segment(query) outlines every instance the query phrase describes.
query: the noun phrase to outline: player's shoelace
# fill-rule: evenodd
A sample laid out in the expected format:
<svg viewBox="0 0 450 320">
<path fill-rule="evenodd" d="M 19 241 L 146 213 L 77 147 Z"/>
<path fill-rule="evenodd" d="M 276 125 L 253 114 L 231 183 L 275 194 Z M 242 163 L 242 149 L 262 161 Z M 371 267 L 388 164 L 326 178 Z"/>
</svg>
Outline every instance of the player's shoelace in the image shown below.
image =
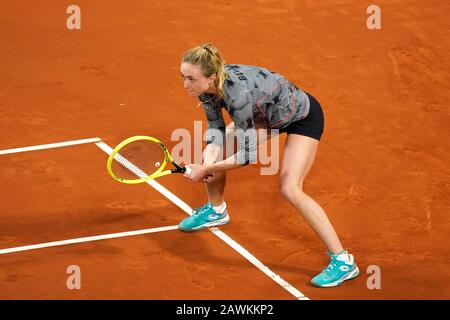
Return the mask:
<svg viewBox="0 0 450 320">
<path fill-rule="evenodd" d="M 329 265 L 321 272 L 332 273 L 337 265 L 337 255 L 334 255 L 330 253 L 326 253 L 331 257 L 331 263 L 330 261 Z"/>
<path fill-rule="evenodd" d="M 209 203 L 201 207 L 195 208 L 193 210 L 193 216 L 196 217 L 200 217 L 205 211 L 209 209 Z"/>
</svg>

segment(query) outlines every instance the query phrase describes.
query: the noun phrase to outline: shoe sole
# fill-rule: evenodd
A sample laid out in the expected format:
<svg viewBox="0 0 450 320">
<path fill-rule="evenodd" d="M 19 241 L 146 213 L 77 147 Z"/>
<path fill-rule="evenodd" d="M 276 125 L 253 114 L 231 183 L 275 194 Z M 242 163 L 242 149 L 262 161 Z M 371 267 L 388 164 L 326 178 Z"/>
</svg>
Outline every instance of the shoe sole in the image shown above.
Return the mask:
<svg viewBox="0 0 450 320">
<path fill-rule="evenodd" d="M 188 229 L 184 229 L 179 227 L 179 230 L 183 231 L 188 232 L 196 231 L 211 227 L 218 226 L 226 224 L 230 222 L 230 217 L 228 214 L 227 216 L 221 219 L 206 223 L 197 227 Z"/>
<path fill-rule="evenodd" d="M 345 281 L 350 280 L 357 277 L 359 274 L 359 268 L 357 267 L 351 271 L 336 281 L 326 284 L 318 284 L 311 282 L 314 286 L 319 287 L 332 287 L 339 286 Z"/>
</svg>

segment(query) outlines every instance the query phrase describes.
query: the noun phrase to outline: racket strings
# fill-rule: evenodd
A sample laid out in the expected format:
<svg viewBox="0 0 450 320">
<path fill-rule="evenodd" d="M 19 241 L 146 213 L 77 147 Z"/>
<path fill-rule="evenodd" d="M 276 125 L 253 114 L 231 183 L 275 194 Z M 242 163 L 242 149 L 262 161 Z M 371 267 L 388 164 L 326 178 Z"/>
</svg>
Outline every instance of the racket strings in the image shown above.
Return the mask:
<svg viewBox="0 0 450 320">
<path fill-rule="evenodd" d="M 137 179 L 143 179 L 151 175 L 157 171 L 164 162 L 165 155 L 161 146 L 157 143 L 146 140 L 136 140 L 122 147 L 116 155 L 115 155 L 111 165 L 111 169 L 114 174 L 119 177 L 126 180 Z"/>
</svg>

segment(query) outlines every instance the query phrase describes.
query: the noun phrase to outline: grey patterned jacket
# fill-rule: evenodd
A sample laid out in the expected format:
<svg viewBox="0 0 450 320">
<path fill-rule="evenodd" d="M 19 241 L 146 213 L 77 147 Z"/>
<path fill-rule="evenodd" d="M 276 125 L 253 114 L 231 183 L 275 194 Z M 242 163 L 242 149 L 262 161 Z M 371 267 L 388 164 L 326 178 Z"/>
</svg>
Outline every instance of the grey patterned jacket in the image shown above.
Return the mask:
<svg viewBox="0 0 450 320">
<path fill-rule="evenodd" d="M 222 113 L 224 107 L 234 122 L 239 143 L 239 150 L 236 155 L 238 163 L 245 165 L 255 162 L 257 157 L 257 144 L 255 122 L 267 128 L 278 129 L 283 128 L 294 122 L 304 118 L 308 115 L 310 102 L 308 97 L 304 92 L 281 75 L 261 67 L 235 64 L 225 64 L 227 75 L 224 85 L 224 98 L 218 101 L 212 94 L 204 94 L 199 97 L 207 116 L 208 126 L 206 137 L 207 143 L 223 144 L 225 131 L 225 125 Z"/>
</svg>

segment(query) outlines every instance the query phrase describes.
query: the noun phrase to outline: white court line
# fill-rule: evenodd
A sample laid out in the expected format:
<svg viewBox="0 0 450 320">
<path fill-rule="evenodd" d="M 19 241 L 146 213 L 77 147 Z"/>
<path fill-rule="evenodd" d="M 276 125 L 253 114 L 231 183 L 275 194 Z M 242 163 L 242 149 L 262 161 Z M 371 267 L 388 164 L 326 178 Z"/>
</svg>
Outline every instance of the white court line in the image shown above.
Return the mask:
<svg viewBox="0 0 450 320">
<path fill-rule="evenodd" d="M 63 147 L 76 145 L 89 143 L 98 142 L 102 140 L 99 138 L 90 138 L 88 139 L 76 140 L 56 143 L 46 144 L 26 147 L 3 150 L 0 150 L 0 155 L 1 155 L 24 152 L 40 150 L 47 149 Z"/>
<path fill-rule="evenodd" d="M 247 250 L 218 228 L 211 228 L 210 231 L 214 233 L 218 237 L 236 251 L 260 270 L 294 296 L 297 300 L 310 300 L 303 293 L 277 275 Z M 191 215 L 192 211 L 191 207 L 153 179 L 147 182 L 147 183 L 158 191 L 170 200 L 188 214 Z M 147 176 L 142 171 L 133 164 L 121 156 L 114 158 L 122 163 L 127 168 L 138 176 Z M 112 153 L 113 149 L 103 142 L 99 142 L 95 144 L 105 152 L 110 155 Z"/>
<path fill-rule="evenodd" d="M 16 252 L 33 250 L 37 249 L 74 244 L 95 241 L 132 236 L 160 232 L 172 230 L 177 230 L 179 226 L 176 225 L 172 226 L 162 227 L 132 231 L 117 233 L 86 237 L 64 240 L 31 245 L 10 248 L 2 249 L 0 251 L 0 255 L 5 254 Z"/>
<path fill-rule="evenodd" d="M 310 300 L 304 294 L 284 280 L 280 276 L 276 274 L 260 261 L 256 258 L 247 250 L 234 240 L 225 233 L 218 228 L 216 227 L 210 229 L 215 235 L 224 241 L 236 251 L 238 252 L 250 262 L 274 281 L 284 288 L 299 300 Z"/>
</svg>

